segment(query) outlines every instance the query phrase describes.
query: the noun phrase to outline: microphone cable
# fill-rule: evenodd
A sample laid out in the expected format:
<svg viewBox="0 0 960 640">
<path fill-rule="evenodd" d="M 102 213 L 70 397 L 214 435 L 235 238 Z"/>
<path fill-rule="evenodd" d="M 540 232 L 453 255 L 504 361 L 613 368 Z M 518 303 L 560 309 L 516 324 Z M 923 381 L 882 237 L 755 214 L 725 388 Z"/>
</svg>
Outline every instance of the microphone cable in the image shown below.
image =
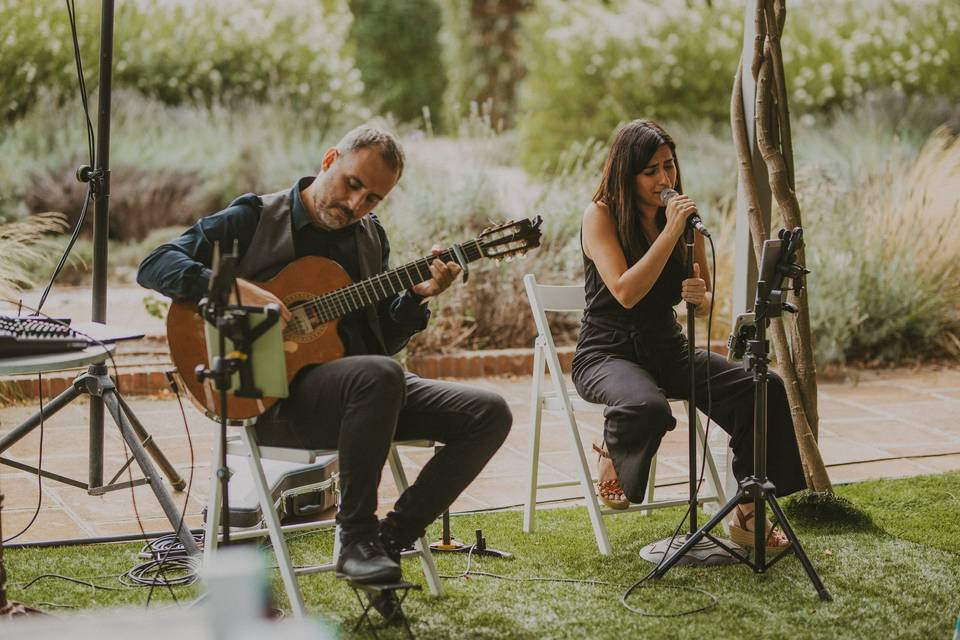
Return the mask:
<svg viewBox="0 0 960 640">
<path fill-rule="evenodd" d="M 76 25 L 76 12 L 74 0 L 65 0 L 71 28 L 75 62 L 81 101 L 83 109 L 87 135 L 89 167 L 95 166 L 95 137 L 89 111 L 88 99 Z M 36 311 L 39 314 L 56 279 L 63 269 L 84 224 L 89 204 L 94 195 L 93 190 L 93 182 L 91 181 L 88 186 L 79 217 L 71 235 L 70 239 L 40 298 Z"/>
<path fill-rule="evenodd" d="M 44 418 L 43 413 L 44 407 L 42 383 L 42 374 L 37 373 L 38 393 L 40 405 L 40 422 L 39 427 L 40 433 L 37 468 L 37 481 L 38 499 L 36 507 L 32 516 L 25 526 L 17 533 L 6 538 L 0 539 L 0 545 L 4 545 L 18 538 L 29 530 L 36 520 L 42 505 L 42 474 L 41 474 L 43 455 L 44 429 Z"/>
</svg>

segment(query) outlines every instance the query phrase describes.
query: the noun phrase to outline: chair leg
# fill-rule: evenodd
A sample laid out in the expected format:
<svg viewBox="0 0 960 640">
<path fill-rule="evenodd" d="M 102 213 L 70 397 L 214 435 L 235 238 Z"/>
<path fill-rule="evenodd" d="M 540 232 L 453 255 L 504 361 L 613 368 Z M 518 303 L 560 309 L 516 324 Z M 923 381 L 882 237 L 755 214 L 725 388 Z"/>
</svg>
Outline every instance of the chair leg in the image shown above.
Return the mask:
<svg viewBox="0 0 960 640">
<path fill-rule="evenodd" d="M 441 597 L 445 595 L 430 547 L 429 543 L 425 537 L 420 537 L 415 543 L 415 548 L 420 555 L 423 571 L 431 594 L 436 597 Z"/>
<path fill-rule="evenodd" d="M 342 552 L 342 545 L 340 536 L 341 532 L 341 528 L 338 523 L 335 527 L 333 553 L 332 558 L 332 562 L 335 566 L 338 561 L 339 557 Z"/>
<path fill-rule="evenodd" d="M 566 392 L 566 385 L 559 360 L 554 351 L 547 351 L 547 368 L 550 374 L 552 384 L 558 398 L 562 398 L 564 402 L 563 414 L 566 420 L 568 434 L 577 465 L 580 483 L 587 506 L 599 551 L 603 555 L 609 555 L 611 551 L 609 540 L 597 497 L 594 490 L 593 482 L 572 407 Z"/>
<path fill-rule="evenodd" d="M 208 566 L 218 547 L 218 534 L 220 526 L 222 503 L 221 483 L 217 475 L 222 453 L 221 440 L 219 436 L 214 439 L 213 453 L 211 461 L 211 467 L 206 516 L 204 526 L 204 538 L 203 561 L 204 566 Z"/>
<path fill-rule="evenodd" d="M 572 408 L 568 406 L 565 415 L 572 448 L 576 458 L 581 487 L 591 521 L 599 551 L 603 555 L 609 555 L 612 551 L 597 497 L 594 490 L 593 482 L 576 422 L 572 413 Z"/>
<path fill-rule="evenodd" d="M 538 476 L 542 412 L 542 392 L 544 368 L 544 361 L 542 339 L 538 337 L 534 350 L 533 379 L 531 397 L 531 422 L 528 445 L 529 459 L 529 467 L 527 493 L 523 516 L 523 532 L 528 533 L 533 531 L 535 523 L 535 514 L 538 490 Z"/>
<path fill-rule="evenodd" d="M 252 426 L 247 426 L 242 429 L 242 437 L 246 447 L 251 474 L 257 493 L 263 519 L 268 529 L 279 569 L 290 603 L 294 618 L 302 619 L 307 615 L 287 545 L 267 482 L 260 458 L 260 454 Z"/>
<path fill-rule="evenodd" d="M 433 596 L 440 597 L 444 596 L 444 590 L 431 553 L 430 547 L 425 538 L 423 536 L 415 542 L 415 548 L 420 556 L 425 577 L 430 591 Z M 409 486 L 396 446 L 392 446 L 388 457 L 388 461 L 399 493 L 403 493 Z"/>
</svg>

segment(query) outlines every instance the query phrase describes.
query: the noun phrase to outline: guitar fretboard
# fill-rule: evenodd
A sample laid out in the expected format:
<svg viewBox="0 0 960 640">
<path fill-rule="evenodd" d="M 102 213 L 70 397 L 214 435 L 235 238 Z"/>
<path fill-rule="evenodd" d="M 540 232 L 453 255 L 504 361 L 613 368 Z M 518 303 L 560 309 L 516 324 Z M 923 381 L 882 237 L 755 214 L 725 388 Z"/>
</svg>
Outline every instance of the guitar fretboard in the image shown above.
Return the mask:
<svg viewBox="0 0 960 640">
<path fill-rule="evenodd" d="M 456 261 L 452 249 L 447 249 L 439 254 L 424 257 L 391 270 L 298 304 L 291 305 L 291 310 L 304 309 L 308 318 L 314 326 L 332 321 L 367 306 L 375 304 L 432 277 L 429 266 L 436 258 L 445 262 Z M 474 240 L 460 245 L 466 261 L 471 262 L 482 257 L 480 240 Z"/>
</svg>

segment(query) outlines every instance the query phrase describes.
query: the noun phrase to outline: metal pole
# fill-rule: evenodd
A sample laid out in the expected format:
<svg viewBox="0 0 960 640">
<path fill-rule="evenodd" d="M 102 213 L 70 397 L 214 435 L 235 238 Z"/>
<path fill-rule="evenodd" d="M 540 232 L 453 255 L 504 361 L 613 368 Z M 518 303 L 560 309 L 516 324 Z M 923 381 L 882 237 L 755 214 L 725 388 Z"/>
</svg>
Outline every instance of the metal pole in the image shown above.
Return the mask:
<svg viewBox="0 0 960 640">
<path fill-rule="evenodd" d="M 106 323 L 108 251 L 108 213 L 110 189 L 109 153 L 110 135 L 110 115 L 113 45 L 114 0 L 103 0 L 101 14 L 100 63 L 99 70 L 97 143 L 94 176 L 95 213 L 94 217 L 93 284 L 91 320 Z M 98 396 L 91 396 L 89 412 L 89 472 L 88 485 L 92 489 L 103 485 L 104 413 L 103 399 Z M 99 376 L 108 374 L 105 362 L 89 366 L 90 375 Z"/>
<path fill-rule="evenodd" d="M 696 392 L 696 385 L 694 361 L 695 351 L 695 305 L 688 302 L 686 306 L 687 316 L 687 332 L 689 376 L 688 416 L 689 478 L 689 531 L 692 535 L 697 529 L 697 510 L 698 506 L 697 479 Z M 695 232 L 689 221 L 684 232 L 687 251 L 687 278 L 693 278 L 694 252 Z"/>
<path fill-rule="evenodd" d="M 758 346 L 756 350 L 751 350 L 753 358 L 754 402 L 754 468 L 752 476 L 761 485 L 768 482 L 766 471 L 767 395 L 768 367 L 769 362 L 766 329 L 768 321 L 769 301 L 758 296 L 754 308 L 756 323 L 756 335 L 752 343 Z M 758 573 L 765 571 L 767 566 L 766 557 L 766 533 L 765 529 L 766 517 L 765 513 L 766 495 L 758 488 L 753 496 L 754 508 L 754 571 Z M 757 286 L 761 291 L 767 290 L 764 281 L 759 281 Z"/>
</svg>

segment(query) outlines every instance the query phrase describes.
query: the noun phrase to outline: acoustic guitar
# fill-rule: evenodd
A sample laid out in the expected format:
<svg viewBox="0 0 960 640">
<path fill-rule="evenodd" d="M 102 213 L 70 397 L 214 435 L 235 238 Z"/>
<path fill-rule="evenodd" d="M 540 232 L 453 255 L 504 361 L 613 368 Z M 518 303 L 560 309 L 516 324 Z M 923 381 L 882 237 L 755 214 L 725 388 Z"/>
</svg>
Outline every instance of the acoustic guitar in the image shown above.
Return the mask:
<svg viewBox="0 0 960 640">
<path fill-rule="evenodd" d="M 486 229 L 474 240 L 453 246 L 436 255 L 430 255 L 354 284 L 344 269 L 334 261 L 322 257 L 308 256 L 295 260 L 271 279 L 257 284 L 278 297 L 291 311 L 292 317 L 282 332 L 287 379 L 289 383 L 304 366 L 332 361 L 344 356 L 344 348 L 337 331 L 338 320 L 348 314 L 373 305 L 432 277 L 428 266 L 435 259 L 466 263 L 485 258 L 503 259 L 539 246 L 541 218 L 515 220 Z M 175 302 L 170 305 L 166 323 L 168 343 L 173 363 L 192 400 L 209 415 L 218 416 L 220 412 L 219 394 L 210 378 L 200 383 L 195 373 L 198 364 L 209 368 L 203 320 L 199 306 L 195 303 Z M 235 423 L 256 418 L 277 402 L 278 398 L 249 398 L 227 393 L 227 419 Z"/>
</svg>

